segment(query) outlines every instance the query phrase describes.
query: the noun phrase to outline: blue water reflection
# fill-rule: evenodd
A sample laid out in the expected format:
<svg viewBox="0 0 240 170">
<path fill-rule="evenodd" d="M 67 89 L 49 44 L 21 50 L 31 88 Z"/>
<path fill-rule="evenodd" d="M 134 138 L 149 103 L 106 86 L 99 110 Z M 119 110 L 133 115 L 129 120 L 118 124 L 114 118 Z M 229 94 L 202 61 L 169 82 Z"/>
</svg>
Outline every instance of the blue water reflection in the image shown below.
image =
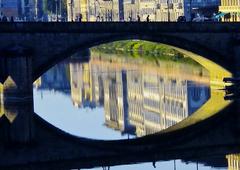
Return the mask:
<svg viewBox="0 0 240 170">
<path fill-rule="evenodd" d="M 133 59 L 129 61 L 120 60 L 114 61 L 105 57 L 101 53 L 101 57 L 94 53 L 90 61 L 84 63 L 80 60 L 74 59 L 69 60 L 57 65 L 42 76 L 35 84 L 35 110 L 45 119 L 56 126 L 74 135 L 98 139 L 117 139 L 138 137 L 155 133 L 167 128 L 175 124 L 188 117 L 204 104 L 210 98 L 209 77 L 206 70 L 198 65 L 192 65 L 167 61 L 162 61 L 159 66 L 154 63 L 142 64 Z M 112 58 L 117 58 L 113 54 Z"/>
<path fill-rule="evenodd" d="M 36 113 L 55 126 L 71 134 L 78 136 L 97 139 L 108 139 L 106 140 L 134 138 L 158 132 L 171 126 L 177 123 L 191 115 L 203 105 L 210 97 L 210 79 L 207 70 L 199 65 L 178 63 L 171 61 L 161 61 L 160 63 L 148 62 L 141 60 L 121 58 L 115 55 L 92 53 L 90 62 L 84 62 L 79 59 L 69 59 L 57 65 L 51 69 L 35 82 L 34 95 L 34 107 Z M 196 169 L 215 169 L 196 163 L 191 163 L 187 164 L 179 160 L 173 161 L 157 162 L 156 166 L 162 169 L 174 169 L 174 165 L 177 169 L 185 170 Z M 121 169 L 154 169 L 152 162 L 143 164 L 109 167 L 114 170 Z"/>
</svg>

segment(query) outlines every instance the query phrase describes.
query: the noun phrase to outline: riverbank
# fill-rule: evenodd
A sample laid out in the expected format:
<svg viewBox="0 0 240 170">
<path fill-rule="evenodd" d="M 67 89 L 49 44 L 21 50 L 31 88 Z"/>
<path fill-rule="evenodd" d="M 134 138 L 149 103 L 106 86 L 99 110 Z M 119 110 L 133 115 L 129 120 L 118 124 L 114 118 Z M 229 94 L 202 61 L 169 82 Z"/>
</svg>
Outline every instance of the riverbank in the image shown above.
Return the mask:
<svg viewBox="0 0 240 170">
<path fill-rule="evenodd" d="M 97 46 L 91 49 L 93 51 L 97 51 L 110 54 L 122 54 L 127 57 L 136 58 L 143 58 L 147 60 L 158 61 L 158 60 L 162 60 L 173 61 L 183 63 L 187 63 L 195 65 L 199 65 L 197 62 L 188 57 L 187 57 L 178 51 L 174 49 L 163 44 L 155 43 L 146 41 L 132 40 L 129 40 L 125 41 L 118 41 L 110 43 Z"/>
</svg>

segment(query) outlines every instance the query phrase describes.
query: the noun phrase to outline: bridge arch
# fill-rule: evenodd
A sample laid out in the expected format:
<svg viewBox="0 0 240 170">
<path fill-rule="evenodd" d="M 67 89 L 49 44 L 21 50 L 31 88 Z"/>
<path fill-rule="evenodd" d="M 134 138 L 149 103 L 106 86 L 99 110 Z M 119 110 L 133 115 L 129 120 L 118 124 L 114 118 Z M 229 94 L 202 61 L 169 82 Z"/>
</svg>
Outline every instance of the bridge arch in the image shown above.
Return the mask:
<svg viewBox="0 0 240 170">
<path fill-rule="evenodd" d="M 146 34 L 130 34 L 123 33 L 119 34 L 104 34 L 100 36 L 95 36 L 94 38 L 90 38 L 90 40 L 82 39 L 77 40 L 73 43 L 69 43 L 69 45 L 64 48 L 60 47 L 58 48 L 62 48 L 59 53 L 56 53 L 52 55 L 44 62 L 36 68 L 34 70 L 33 74 L 34 80 L 36 79 L 53 66 L 59 62 L 69 57 L 75 53 L 80 50 L 84 50 L 92 47 L 116 41 L 129 40 L 143 40 L 152 42 L 159 43 L 169 46 L 176 49 L 183 49 L 183 51 L 188 51 L 203 57 L 210 60 L 219 65 L 231 71 L 231 69 L 226 61 L 221 58 L 225 57 L 213 50 L 212 50 L 206 46 L 203 45 L 194 40 L 189 40 L 181 36 L 169 34 L 150 34 L 152 33 Z"/>
</svg>

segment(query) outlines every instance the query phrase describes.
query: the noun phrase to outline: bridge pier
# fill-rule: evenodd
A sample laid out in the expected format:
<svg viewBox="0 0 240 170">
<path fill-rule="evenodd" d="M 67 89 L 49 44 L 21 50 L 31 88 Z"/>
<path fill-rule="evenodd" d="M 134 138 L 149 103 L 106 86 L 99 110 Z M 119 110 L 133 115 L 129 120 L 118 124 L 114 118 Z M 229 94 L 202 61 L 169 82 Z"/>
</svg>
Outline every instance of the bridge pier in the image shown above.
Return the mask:
<svg viewBox="0 0 240 170">
<path fill-rule="evenodd" d="M 0 90 L 0 132 L 0 138 L 5 144 L 28 143 L 33 140 L 33 105 L 33 98 L 32 75 L 32 60 L 31 53 L 26 48 L 15 46 L 1 52 L 0 63 L 1 69 L 1 73 L 0 77 L 1 81 Z"/>
<path fill-rule="evenodd" d="M 21 47 L 13 47 L 3 52 L 3 56 L 1 57 L 2 73 L 3 75 L 0 76 L 2 80 L 2 87 L 0 87 L 1 91 L 1 100 L 5 103 L 13 103 L 31 101 L 33 100 L 32 76 L 32 58 L 30 55 L 29 51 Z"/>
<path fill-rule="evenodd" d="M 234 58 L 235 68 L 234 73 L 234 77 L 238 77 L 239 79 L 240 75 L 240 38 L 237 45 L 236 43 L 236 45 L 234 49 L 233 47 L 233 52 L 235 57 Z"/>
<path fill-rule="evenodd" d="M 33 112 L 33 102 L 25 102 L 21 103 L 15 104 L 10 104 L 2 103 L 0 106 L 0 139 L 4 144 L 5 145 L 12 147 L 12 145 L 14 146 L 17 144 L 26 144 L 31 143 L 34 139 L 34 133 Z"/>
</svg>

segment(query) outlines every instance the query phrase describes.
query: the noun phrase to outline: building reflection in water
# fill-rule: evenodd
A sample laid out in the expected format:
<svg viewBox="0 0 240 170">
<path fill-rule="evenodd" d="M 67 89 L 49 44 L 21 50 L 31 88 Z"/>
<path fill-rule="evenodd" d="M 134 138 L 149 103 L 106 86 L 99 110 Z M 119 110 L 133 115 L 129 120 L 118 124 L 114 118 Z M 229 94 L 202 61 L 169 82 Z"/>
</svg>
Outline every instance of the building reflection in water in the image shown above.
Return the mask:
<svg viewBox="0 0 240 170">
<path fill-rule="evenodd" d="M 192 114 L 206 102 L 210 98 L 209 77 L 206 70 L 199 66 L 163 61 L 159 64 L 141 62 L 141 60 L 136 63 L 135 59 L 117 58 L 111 55 L 111 58 L 93 53 L 89 62 L 85 63 L 75 60 L 58 65 L 42 76 L 35 84 L 36 87 L 42 89 L 49 89 L 61 91 L 67 94 L 70 92 L 74 106 L 79 107 L 87 107 L 91 108 L 100 107 L 104 107 L 105 113 L 105 126 L 119 131 L 123 134 L 131 134 L 139 137 L 145 135 L 152 134 L 167 128 L 179 122 Z"/>
<path fill-rule="evenodd" d="M 240 154 L 230 154 L 226 156 L 228 163 L 228 170 L 239 170 L 240 168 Z"/>
</svg>

